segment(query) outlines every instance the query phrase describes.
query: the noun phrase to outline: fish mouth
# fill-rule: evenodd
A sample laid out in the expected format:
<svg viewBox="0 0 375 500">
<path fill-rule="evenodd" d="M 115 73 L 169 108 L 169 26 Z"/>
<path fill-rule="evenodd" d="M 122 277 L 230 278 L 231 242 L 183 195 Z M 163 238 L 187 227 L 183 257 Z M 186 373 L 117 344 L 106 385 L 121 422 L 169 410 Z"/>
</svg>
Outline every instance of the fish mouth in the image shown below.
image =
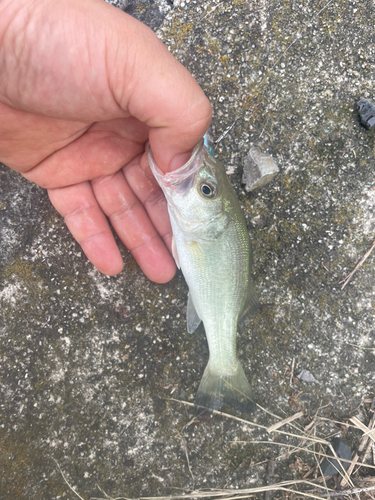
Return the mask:
<svg viewBox="0 0 375 500">
<path fill-rule="evenodd" d="M 201 167 L 205 156 L 207 152 L 207 149 L 204 145 L 203 139 L 198 143 L 195 147 L 189 160 L 177 170 L 163 174 L 155 162 L 150 145 L 147 145 L 147 154 L 150 167 L 153 174 L 167 196 L 167 192 L 168 188 L 181 194 L 187 193 L 193 185 L 195 174 Z"/>
</svg>

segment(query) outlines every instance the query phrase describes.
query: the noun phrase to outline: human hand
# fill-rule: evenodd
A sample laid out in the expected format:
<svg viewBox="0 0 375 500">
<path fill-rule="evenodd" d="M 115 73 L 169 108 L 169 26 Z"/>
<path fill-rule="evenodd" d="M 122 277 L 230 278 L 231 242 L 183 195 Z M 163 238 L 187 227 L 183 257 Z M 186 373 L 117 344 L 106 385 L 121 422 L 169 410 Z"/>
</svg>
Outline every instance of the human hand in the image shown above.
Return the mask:
<svg viewBox="0 0 375 500">
<path fill-rule="evenodd" d="M 29 180 L 47 189 L 52 204 L 63 217 L 69 229 L 91 262 L 104 274 L 114 275 L 122 270 L 123 262 L 107 220 L 133 255 L 143 271 L 151 280 L 162 283 L 171 279 L 175 272 L 175 264 L 170 254 L 171 232 L 165 200 L 149 169 L 144 155 L 145 145 L 149 139 L 156 162 L 164 172 L 177 168 L 187 161 L 193 148 L 207 129 L 211 119 L 211 107 L 203 92 L 190 74 L 168 51 L 151 30 L 131 17 L 100 0 L 64 0 L 58 3 L 47 0 L 0 0 L 0 138 L 0 160 Z"/>
</svg>

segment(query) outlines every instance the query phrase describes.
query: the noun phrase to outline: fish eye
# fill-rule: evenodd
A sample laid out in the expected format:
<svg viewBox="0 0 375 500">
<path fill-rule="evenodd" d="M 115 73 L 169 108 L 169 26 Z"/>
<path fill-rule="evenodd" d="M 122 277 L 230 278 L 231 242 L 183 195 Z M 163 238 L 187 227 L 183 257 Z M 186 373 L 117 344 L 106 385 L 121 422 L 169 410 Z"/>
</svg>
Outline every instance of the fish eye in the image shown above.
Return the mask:
<svg viewBox="0 0 375 500">
<path fill-rule="evenodd" d="M 214 198 L 216 195 L 216 187 L 206 182 L 202 182 L 200 186 L 200 191 L 202 195 L 206 198 Z"/>
</svg>

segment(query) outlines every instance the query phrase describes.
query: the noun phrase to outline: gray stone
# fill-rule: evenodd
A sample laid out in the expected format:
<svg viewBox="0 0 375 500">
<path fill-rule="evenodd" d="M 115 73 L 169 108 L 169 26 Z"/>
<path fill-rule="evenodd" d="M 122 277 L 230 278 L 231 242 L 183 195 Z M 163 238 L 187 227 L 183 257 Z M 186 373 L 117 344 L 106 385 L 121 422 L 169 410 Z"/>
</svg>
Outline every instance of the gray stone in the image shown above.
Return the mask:
<svg viewBox="0 0 375 500">
<path fill-rule="evenodd" d="M 243 172 L 242 181 L 245 185 L 245 189 L 249 192 L 262 187 L 271 182 L 271 181 L 280 170 L 271 156 L 262 152 L 258 147 L 252 147 L 249 152 L 245 160 Z"/>
<path fill-rule="evenodd" d="M 366 99 L 362 99 L 357 103 L 361 119 L 361 121 L 366 128 L 370 129 L 374 127 L 375 125 L 375 105 Z"/>
<path fill-rule="evenodd" d="M 320 384 L 320 382 L 307 370 L 303 369 L 297 376 L 297 378 L 304 382 Z"/>
<path fill-rule="evenodd" d="M 345 461 L 341 461 L 334 458 L 329 458 L 325 457 L 320 465 L 323 476 L 331 476 L 335 474 L 342 474 L 343 470 L 349 469 L 350 462 Z M 351 451 L 350 447 L 346 444 L 339 438 L 335 437 L 331 442 L 332 447 L 336 454 L 338 458 L 341 458 L 345 460 L 351 460 Z M 326 454 L 334 457 L 332 451 L 329 447 L 326 451 Z"/>
</svg>

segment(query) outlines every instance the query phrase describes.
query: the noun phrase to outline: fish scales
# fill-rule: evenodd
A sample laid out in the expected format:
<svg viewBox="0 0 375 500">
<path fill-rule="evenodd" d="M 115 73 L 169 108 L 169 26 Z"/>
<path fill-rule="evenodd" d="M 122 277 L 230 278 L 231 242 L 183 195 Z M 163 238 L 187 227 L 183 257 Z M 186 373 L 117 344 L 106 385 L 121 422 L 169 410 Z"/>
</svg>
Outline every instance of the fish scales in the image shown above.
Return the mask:
<svg viewBox="0 0 375 500">
<path fill-rule="evenodd" d="M 237 325 L 241 314 L 254 309 L 259 305 L 251 277 L 252 254 L 246 223 L 237 198 L 226 176 L 223 165 L 212 155 L 202 141 L 195 148 L 189 161 L 178 170 L 163 175 L 154 161 L 150 147 L 148 149 L 149 164 L 154 175 L 166 196 L 173 234 L 172 251 L 177 264 L 181 269 L 189 288 L 187 314 L 188 332 L 194 331 L 201 321 L 203 322 L 209 347 L 209 360 L 196 396 L 196 406 L 195 413 L 199 415 L 202 407 L 215 410 L 227 406 L 248 413 L 254 410 L 251 390 L 241 365 L 238 360 L 236 347 Z"/>
<path fill-rule="evenodd" d="M 236 225 L 227 228 L 226 232 L 213 243 L 203 243 L 203 253 L 197 245 L 198 251 L 193 250 L 194 245 L 181 245 L 176 241 L 179 252 L 179 261 L 182 269 L 186 269 L 186 279 L 198 316 L 203 320 L 210 350 L 210 358 L 214 364 L 223 369 L 230 370 L 236 357 L 236 340 L 237 322 L 241 307 L 246 285 L 243 279 L 242 273 L 248 274 L 247 264 L 247 233 L 240 245 L 235 240 L 237 230 Z M 231 260 L 227 259 L 228 254 L 232 256 Z M 241 274 L 236 273 L 235 269 L 239 270 Z"/>
</svg>

